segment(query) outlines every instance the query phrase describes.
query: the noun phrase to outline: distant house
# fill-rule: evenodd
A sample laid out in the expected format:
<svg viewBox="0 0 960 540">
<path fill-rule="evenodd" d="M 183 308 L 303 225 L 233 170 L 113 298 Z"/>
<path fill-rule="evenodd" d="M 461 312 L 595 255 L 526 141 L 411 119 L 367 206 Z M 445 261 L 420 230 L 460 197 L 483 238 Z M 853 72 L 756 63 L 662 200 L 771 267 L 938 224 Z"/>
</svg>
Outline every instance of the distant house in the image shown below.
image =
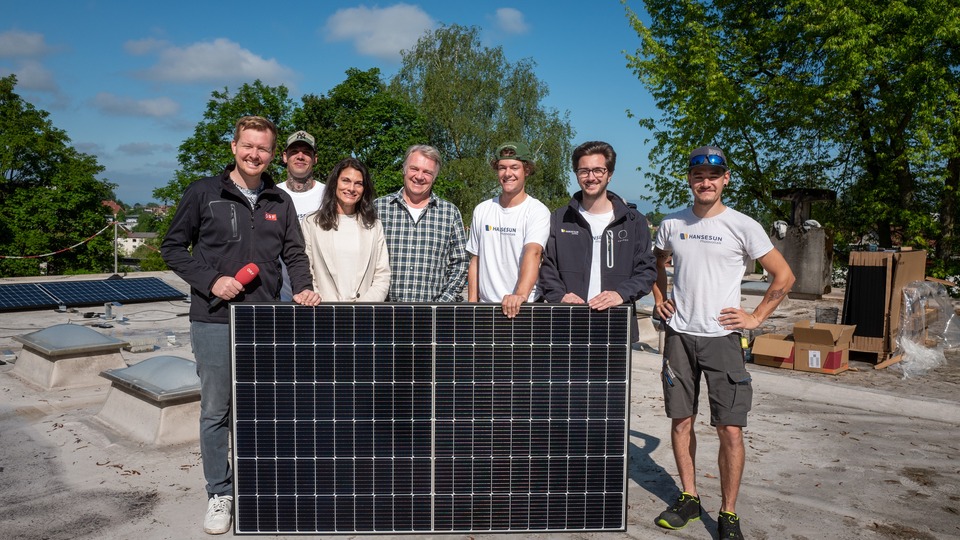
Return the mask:
<svg viewBox="0 0 960 540">
<path fill-rule="evenodd" d="M 143 212 L 147 212 L 155 215 L 159 217 L 163 217 L 166 216 L 171 208 L 171 206 L 167 205 L 159 205 L 155 206 L 148 206 L 141 209 Z"/>
<path fill-rule="evenodd" d="M 115 218 L 119 213 L 123 211 L 123 209 L 117 202 L 110 200 L 103 200 L 101 205 L 108 207 L 109 211 Z"/>
<path fill-rule="evenodd" d="M 158 233 L 152 232 L 127 232 L 124 236 L 118 237 L 118 250 L 126 256 L 131 256 L 136 249 L 143 245 L 149 240 L 154 239 L 158 237 Z"/>
</svg>

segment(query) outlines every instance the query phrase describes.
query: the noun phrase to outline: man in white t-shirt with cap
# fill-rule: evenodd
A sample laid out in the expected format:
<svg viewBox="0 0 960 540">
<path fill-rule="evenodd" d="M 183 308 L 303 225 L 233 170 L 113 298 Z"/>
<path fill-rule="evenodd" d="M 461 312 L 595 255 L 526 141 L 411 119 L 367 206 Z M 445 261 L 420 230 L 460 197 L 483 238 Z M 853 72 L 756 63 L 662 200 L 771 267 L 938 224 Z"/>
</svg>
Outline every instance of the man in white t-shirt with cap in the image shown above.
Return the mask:
<svg viewBox="0 0 960 540">
<path fill-rule="evenodd" d="M 315 138 L 306 131 L 300 130 L 290 135 L 287 139 L 285 148 L 282 154 L 282 158 L 287 170 L 287 178 L 285 182 L 278 184 L 279 188 L 289 195 L 295 207 L 300 221 L 307 215 L 318 210 L 325 185 L 314 180 L 314 168 L 317 162 Z M 283 279 L 280 297 L 281 301 L 290 301 L 292 297 L 292 292 L 288 275 L 285 267 L 282 267 Z"/>
<path fill-rule="evenodd" d="M 496 172 L 502 189 L 500 195 L 482 202 L 474 210 L 466 251 L 471 255 L 468 272 L 468 301 L 501 303 L 503 312 L 509 318 L 516 317 L 522 303 L 536 301 L 541 295 L 537 285 L 541 256 L 549 234 L 550 212 L 543 203 L 526 193 L 525 188 L 526 179 L 535 173 L 536 168 L 528 145 L 518 142 L 507 142 L 498 147 L 491 165 Z"/>
<path fill-rule="evenodd" d="M 719 438 L 719 465 L 721 497 L 718 519 L 720 538 L 735 540 L 743 538 L 735 508 L 745 462 L 745 451 L 742 433 L 752 402 L 751 376 L 746 370 L 740 331 L 757 328 L 770 316 L 786 296 L 795 281 L 794 275 L 780 252 L 774 247 L 762 226 L 750 217 L 724 205 L 720 197 L 731 179 L 729 164 L 722 150 L 714 145 L 694 149 L 689 158 L 687 180 L 694 199 L 693 206 L 665 217 L 658 230 L 654 250 L 659 275 L 653 290 L 656 312 L 665 325 L 662 378 L 665 410 L 671 421 L 671 442 L 683 492 L 671 507 L 660 514 L 655 522 L 663 528 L 678 529 L 701 517 L 702 509 L 696 483 L 696 436 L 694 427 L 699 401 L 701 377 L 707 382 L 711 423 Z M 752 260 L 757 260 L 772 278 L 764 297 L 751 313 L 740 307 L 742 277 Z M 672 296 L 668 296 L 666 266 L 672 256 L 674 273 Z"/>
</svg>

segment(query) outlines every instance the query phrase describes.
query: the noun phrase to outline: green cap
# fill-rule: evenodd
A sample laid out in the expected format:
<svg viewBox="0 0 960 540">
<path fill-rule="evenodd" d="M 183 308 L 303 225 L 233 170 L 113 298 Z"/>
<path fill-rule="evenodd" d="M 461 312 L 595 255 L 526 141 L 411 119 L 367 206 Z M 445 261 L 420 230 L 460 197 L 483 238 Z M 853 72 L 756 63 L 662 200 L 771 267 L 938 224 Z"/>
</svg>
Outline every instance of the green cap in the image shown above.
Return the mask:
<svg viewBox="0 0 960 540">
<path fill-rule="evenodd" d="M 500 145 L 496 150 L 495 159 L 514 159 L 520 161 L 529 162 L 533 161 L 532 155 L 527 145 L 521 142 L 507 142 Z"/>
</svg>

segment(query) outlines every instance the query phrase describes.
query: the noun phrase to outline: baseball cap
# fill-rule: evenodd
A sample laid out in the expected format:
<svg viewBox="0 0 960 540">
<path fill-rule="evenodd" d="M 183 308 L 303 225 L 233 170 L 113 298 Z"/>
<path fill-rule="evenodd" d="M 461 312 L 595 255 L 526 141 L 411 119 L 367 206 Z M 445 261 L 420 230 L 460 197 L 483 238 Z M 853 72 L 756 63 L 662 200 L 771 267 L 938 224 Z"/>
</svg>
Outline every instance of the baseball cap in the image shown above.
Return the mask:
<svg viewBox="0 0 960 540">
<path fill-rule="evenodd" d="M 506 142 L 497 147 L 495 154 L 495 159 L 515 159 L 519 161 L 532 162 L 532 155 L 527 145 L 521 142 Z M 505 150 L 512 150 L 513 155 L 506 156 L 502 155 Z"/>
<path fill-rule="evenodd" d="M 725 156 L 722 150 L 715 146 L 708 145 L 697 148 L 690 153 L 688 170 L 700 165 L 704 165 L 721 167 L 725 170 L 730 170 Z"/>
<path fill-rule="evenodd" d="M 285 150 L 295 143 L 299 142 L 303 142 L 307 144 L 316 152 L 315 138 L 311 135 L 305 131 L 301 130 L 294 133 L 288 137 L 286 143 Z"/>
</svg>

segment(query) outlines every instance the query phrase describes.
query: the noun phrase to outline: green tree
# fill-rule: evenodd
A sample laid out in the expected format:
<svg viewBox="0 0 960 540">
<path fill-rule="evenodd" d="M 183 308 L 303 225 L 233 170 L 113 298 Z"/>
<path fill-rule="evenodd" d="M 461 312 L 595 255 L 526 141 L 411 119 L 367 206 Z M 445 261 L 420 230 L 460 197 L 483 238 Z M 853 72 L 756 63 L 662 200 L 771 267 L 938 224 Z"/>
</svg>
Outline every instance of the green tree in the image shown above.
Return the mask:
<svg viewBox="0 0 960 540">
<path fill-rule="evenodd" d="M 142 211 L 141 207 L 141 211 L 137 220 L 137 224 L 132 229 L 133 232 L 157 232 L 161 225 L 163 219 L 151 212 Z"/>
<path fill-rule="evenodd" d="M 212 93 L 202 120 L 195 128 L 194 134 L 180 145 L 178 157 L 180 168 L 176 171 L 172 180 L 165 186 L 154 190 L 153 196 L 162 201 L 174 203 L 178 201 L 189 184 L 203 177 L 218 175 L 234 160 L 229 144 L 233 139 L 237 119 L 247 115 L 260 115 L 276 123 L 280 137 L 293 130 L 291 119 L 296 104 L 289 98 L 286 86 L 270 87 L 257 80 L 252 84 L 243 84 L 233 96 L 227 88 Z M 275 179 L 282 178 L 282 162 L 277 158 L 270 170 Z"/>
<path fill-rule="evenodd" d="M 96 234 L 108 224 L 105 218 L 108 212 L 101 201 L 112 198 L 114 185 L 95 177 L 104 170 L 93 156 L 78 152 L 71 146 L 69 137 L 48 120 L 49 114 L 26 102 L 15 92 L 16 76 L 0 77 L 0 165 L 0 196 L 7 214 L 0 224 L 0 276 L 28 276 L 40 274 L 40 262 L 47 263 L 46 274 L 64 274 L 105 271 L 112 267 L 112 237 Z M 39 258 L 35 256 L 58 252 L 53 256 Z"/>
<path fill-rule="evenodd" d="M 257 80 L 252 84 L 244 84 L 233 94 L 226 88 L 212 93 L 202 120 L 195 126 L 194 134 L 180 145 L 178 159 L 180 166 L 168 184 L 153 191 L 154 198 L 174 204 L 156 229 L 160 237 L 164 236 L 176 209 L 176 204 L 189 184 L 201 178 L 220 174 L 226 166 L 234 162 L 230 146 L 238 118 L 249 115 L 260 115 L 273 121 L 278 130 L 278 147 L 282 144 L 279 139 L 293 130 L 291 120 L 295 107 L 285 86 L 270 87 Z M 275 181 L 284 179 L 282 162 L 278 157 L 269 170 Z M 154 270 L 167 268 L 157 256 L 156 259 L 142 263 L 141 268 Z"/>
<path fill-rule="evenodd" d="M 139 260 L 138 266 L 140 271 L 158 271 L 167 270 L 167 266 L 163 261 L 158 248 L 155 244 L 160 243 L 156 240 L 152 240 L 147 244 L 141 245 L 135 250 L 131 256 Z"/>
<path fill-rule="evenodd" d="M 352 67 L 346 71 L 347 78 L 323 96 L 307 95 L 302 98 L 302 107 L 293 114 L 294 129 L 303 129 L 316 136 L 318 161 L 315 175 L 322 182 L 340 159 L 353 155 L 369 168 L 375 184 L 377 194 L 382 195 L 398 190 L 402 185 L 402 159 L 407 147 L 425 141 L 425 136 L 417 110 L 400 96 L 388 90 L 377 67 L 364 71 Z"/>
<path fill-rule="evenodd" d="M 691 148 L 711 142 L 725 148 L 734 164 L 735 179 L 728 196 L 733 206 L 765 221 L 789 216 L 789 208 L 769 195 L 773 189 L 790 187 L 835 189 L 840 195 L 836 204 L 814 204 L 815 219 L 843 230 L 848 237 L 874 230 L 884 245 L 891 245 L 896 237 L 905 244 L 923 245 L 927 238 L 937 240 L 937 250 L 952 245 L 960 153 L 957 123 L 960 97 L 960 6 L 950 0 L 882 1 L 876 0 L 791 0 L 787 2 L 734 0 L 719 2 L 648 0 L 649 26 L 628 8 L 628 18 L 641 39 L 638 51 L 628 57 L 629 64 L 654 97 L 662 117 L 639 120 L 655 134 L 647 178 L 661 203 L 677 207 L 689 201 L 688 189 L 676 180 L 684 174 L 683 158 Z M 940 211 L 940 223 L 931 216 Z"/>
<path fill-rule="evenodd" d="M 568 199 L 569 166 L 573 133 L 568 114 L 544 107 L 541 102 L 548 95 L 548 88 L 534 73 L 535 63 L 527 58 L 511 64 L 506 58 L 501 47 L 488 48 L 480 45 L 479 28 L 454 25 L 438 28 L 421 38 L 412 50 L 404 52 L 400 70 L 391 82 L 391 87 L 402 94 L 420 112 L 428 143 L 440 149 L 445 161 L 436 185 L 437 192 L 458 205 L 467 221 L 476 203 L 497 193 L 498 183 L 489 162 L 498 144 L 511 140 L 522 140 L 531 146 L 539 170 L 528 182 L 528 191 L 550 207 L 557 207 Z"/>
<path fill-rule="evenodd" d="M 665 216 L 665 214 L 659 211 L 652 211 L 645 214 L 647 220 L 651 227 L 658 227 L 663 220 Z"/>
</svg>

